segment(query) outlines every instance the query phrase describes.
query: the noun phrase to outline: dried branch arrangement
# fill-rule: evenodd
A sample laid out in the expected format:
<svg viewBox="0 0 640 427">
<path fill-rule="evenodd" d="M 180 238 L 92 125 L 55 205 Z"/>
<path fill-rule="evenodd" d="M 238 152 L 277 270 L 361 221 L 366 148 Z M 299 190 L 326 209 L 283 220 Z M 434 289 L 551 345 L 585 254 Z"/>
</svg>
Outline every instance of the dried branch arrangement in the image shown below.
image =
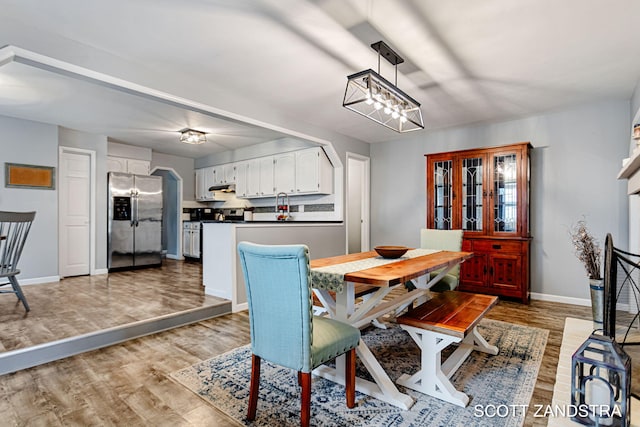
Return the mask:
<svg viewBox="0 0 640 427">
<path fill-rule="evenodd" d="M 602 277 L 600 273 L 601 259 L 601 249 L 596 239 L 592 236 L 587 228 L 585 220 L 580 220 L 573 228 L 571 232 L 571 236 L 577 258 L 583 263 L 590 279 L 601 279 Z"/>
</svg>

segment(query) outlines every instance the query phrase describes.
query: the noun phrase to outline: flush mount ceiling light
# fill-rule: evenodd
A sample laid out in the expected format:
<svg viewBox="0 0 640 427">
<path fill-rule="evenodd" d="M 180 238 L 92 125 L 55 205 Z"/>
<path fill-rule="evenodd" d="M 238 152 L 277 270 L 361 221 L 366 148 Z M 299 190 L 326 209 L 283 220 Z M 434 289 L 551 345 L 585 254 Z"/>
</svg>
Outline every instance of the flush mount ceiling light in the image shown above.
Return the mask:
<svg viewBox="0 0 640 427">
<path fill-rule="evenodd" d="M 397 64 L 404 62 L 402 58 L 383 42 L 379 41 L 370 46 L 378 52 L 378 72 L 369 69 L 347 76 L 348 80 L 343 102 L 343 106 L 393 130 L 400 133 L 424 129 L 423 121 L 419 103 L 397 87 Z M 391 83 L 380 75 L 380 59 L 381 55 L 395 67 L 395 84 Z"/>
<path fill-rule="evenodd" d="M 202 144 L 206 142 L 206 134 L 203 132 L 187 128 L 180 131 L 181 132 L 180 141 L 184 143 L 191 144 Z"/>
</svg>

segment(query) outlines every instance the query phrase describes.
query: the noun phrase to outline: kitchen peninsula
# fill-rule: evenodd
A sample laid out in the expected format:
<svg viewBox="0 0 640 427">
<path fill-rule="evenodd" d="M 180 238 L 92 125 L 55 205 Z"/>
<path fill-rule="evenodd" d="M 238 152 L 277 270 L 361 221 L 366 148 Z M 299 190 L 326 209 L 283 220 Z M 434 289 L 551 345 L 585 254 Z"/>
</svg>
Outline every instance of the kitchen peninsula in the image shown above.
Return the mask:
<svg viewBox="0 0 640 427">
<path fill-rule="evenodd" d="M 309 247 L 311 258 L 321 258 L 343 254 L 345 250 L 345 235 L 344 222 L 297 222 L 293 221 L 277 222 L 249 222 L 237 223 L 215 222 L 203 222 L 202 260 L 203 282 L 207 294 L 231 300 L 233 313 L 247 309 L 247 300 L 243 276 L 237 253 L 237 244 L 242 241 L 248 241 L 261 244 L 305 244 Z"/>
</svg>

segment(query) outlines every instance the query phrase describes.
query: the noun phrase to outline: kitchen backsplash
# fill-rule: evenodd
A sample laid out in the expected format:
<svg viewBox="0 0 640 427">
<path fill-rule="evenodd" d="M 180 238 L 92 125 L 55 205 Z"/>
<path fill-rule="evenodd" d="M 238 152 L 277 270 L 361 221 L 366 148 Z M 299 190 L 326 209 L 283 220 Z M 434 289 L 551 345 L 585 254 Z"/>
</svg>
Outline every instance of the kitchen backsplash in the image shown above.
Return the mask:
<svg viewBox="0 0 640 427">
<path fill-rule="evenodd" d="M 333 212 L 335 207 L 334 208 L 334 204 L 304 204 L 304 212 Z M 254 213 L 271 213 L 275 212 L 275 206 L 264 206 L 260 207 L 254 207 Z M 300 210 L 299 205 L 290 205 L 290 212 L 299 212 Z"/>
</svg>

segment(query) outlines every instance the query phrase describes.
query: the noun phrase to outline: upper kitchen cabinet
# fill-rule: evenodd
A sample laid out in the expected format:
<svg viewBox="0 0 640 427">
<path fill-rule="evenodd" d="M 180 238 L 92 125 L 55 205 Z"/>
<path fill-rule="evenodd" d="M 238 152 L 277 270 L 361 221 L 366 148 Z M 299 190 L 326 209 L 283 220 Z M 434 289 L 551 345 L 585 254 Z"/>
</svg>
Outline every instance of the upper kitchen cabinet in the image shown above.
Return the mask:
<svg viewBox="0 0 640 427">
<path fill-rule="evenodd" d="M 239 162 L 236 166 L 236 196 L 247 198 L 272 197 L 275 195 L 274 190 L 274 165 L 272 156 L 258 158 L 249 160 L 243 162 Z"/>
<path fill-rule="evenodd" d="M 305 149 L 209 167 L 201 170 L 210 169 L 212 172 L 199 178 L 196 173 L 196 188 L 208 188 L 212 185 L 224 185 L 235 184 L 236 197 L 245 198 L 260 198 L 273 197 L 281 191 L 291 195 L 318 194 L 333 194 L 333 167 L 321 147 Z M 213 182 L 207 186 L 203 181 L 211 177 Z M 196 200 L 208 200 L 198 198 Z"/>
<path fill-rule="evenodd" d="M 296 157 L 295 152 L 289 152 L 274 156 L 274 184 L 276 193 L 284 192 L 290 194 L 296 193 Z"/>
<path fill-rule="evenodd" d="M 331 164 L 323 150 L 319 147 L 280 154 L 282 155 L 274 156 L 274 173 L 275 189 L 276 193 L 284 192 L 290 195 L 303 194 L 331 194 L 333 191 L 333 169 Z"/>
<path fill-rule="evenodd" d="M 195 200 L 199 201 L 204 199 L 204 188 L 205 184 L 204 182 L 205 178 L 204 173 L 204 169 L 196 169 L 195 172 Z"/>
<path fill-rule="evenodd" d="M 225 164 L 212 167 L 213 173 L 213 177 L 214 185 L 221 185 L 236 184 L 236 173 L 237 163 L 231 163 L 229 164 Z"/>
<path fill-rule="evenodd" d="M 333 191 L 333 169 L 331 164 L 324 151 L 320 147 L 302 150 L 295 152 L 296 156 L 295 181 L 295 194 L 331 194 Z"/>
<path fill-rule="evenodd" d="M 128 173 L 140 175 L 150 175 L 150 163 L 149 161 L 134 159 L 130 159 L 122 157 L 107 156 L 107 172 L 115 172 Z"/>
<path fill-rule="evenodd" d="M 514 297 L 526 303 L 529 297 L 529 248 L 530 244 L 529 223 L 529 142 L 506 146 L 433 154 L 427 155 L 427 228 L 464 230 L 463 250 L 474 252 L 474 258 L 464 263 L 461 269 L 460 290 Z"/>
<path fill-rule="evenodd" d="M 258 158 L 236 163 L 236 196 L 249 198 L 272 197 L 281 191 L 291 195 L 316 194 L 333 194 L 333 169 L 331 163 L 322 149 L 317 147 Z"/>
<path fill-rule="evenodd" d="M 209 191 L 209 188 L 214 185 L 214 171 L 213 167 L 209 167 L 205 168 L 197 169 L 195 171 L 196 178 L 195 180 L 196 190 L 196 197 L 195 197 L 197 201 L 212 201 L 215 199 L 215 195 L 213 191 Z"/>
<path fill-rule="evenodd" d="M 236 187 L 235 191 L 236 193 L 236 197 L 243 198 L 247 198 L 247 172 L 249 160 L 235 163 L 235 171 Z"/>
</svg>

